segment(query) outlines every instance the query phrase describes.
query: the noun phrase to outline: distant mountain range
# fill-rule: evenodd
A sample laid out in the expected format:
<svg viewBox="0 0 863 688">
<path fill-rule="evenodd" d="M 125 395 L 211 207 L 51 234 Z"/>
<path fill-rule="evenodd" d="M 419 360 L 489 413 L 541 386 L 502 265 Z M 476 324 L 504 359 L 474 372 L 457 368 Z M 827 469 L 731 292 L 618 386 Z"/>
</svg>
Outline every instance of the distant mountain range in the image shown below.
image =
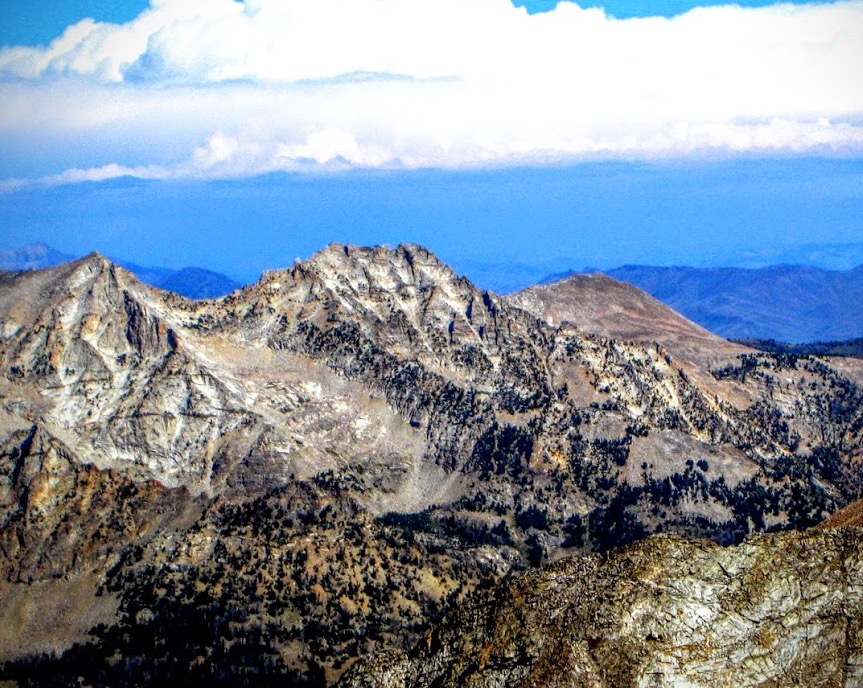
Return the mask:
<svg viewBox="0 0 863 688">
<path fill-rule="evenodd" d="M 708 268 L 629 265 L 604 272 L 614 279 L 634 285 L 706 329 L 725 338 L 744 341 L 746 345 L 770 351 L 788 350 L 785 344 L 819 343 L 820 348 L 805 353 L 860 355 L 860 344 L 848 346 L 848 340 L 863 339 L 863 265 L 849 270 L 829 270 L 803 265 L 779 265 L 757 269 L 743 268 Z M 193 299 L 216 298 L 240 288 L 241 284 L 222 274 L 197 267 L 188 267 L 177 270 L 161 267 L 148 267 L 116 259 L 117 264 L 131 271 L 143 282 Z M 42 243 L 0 251 L 0 269 L 14 271 L 52 267 L 76 258 Z M 489 289 L 492 273 L 500 275 L 507 271 L 501 265 L 486 273 L 474 264 L 466 272 Z M 571 275 L 595 272 L 586 269 L 558 273 L 541 280 L 540 284 L 551 284 Z M 511 266 L 513 283 L 526 281 L 529 272 L 526 266 Z"/>
<path fill-rule="evenodd" d="M 133 273 L 142 281 L 162 289 L 174 292 L 192 299 L 214 298 L 225 295 L 241 287 L 242 285 L 223 274 L 197 267 L 187 267 L 177 270 L 161 267 L 146 267 L 122 260 L 115 260 L 116 263 Z M 0 270 L 14 271 L 44 269 L 74 260 L 76 256 L 61 252 L 44 243 L 37 243 L 14 249 L 0 250 Z"/>
<path fill-rule="evenodd" d="M 753 536 L 753 532 L 808 528 L 863 497 L 863 361 L 761 353 L 711 334 L 634 287 L 601 274 L 579 275 L 503 297 L 477 287 L 420 245 L 370 248 L 333 244 L 222 299 L 192 301 L 150 286 L 97 253 L 47 270 L 0 272 L 0 684 L 26 686 L 110 685 L 119 688 L 164 685 L 277 686 L 362 688 L 567 686 L 706 685 L 716 688 L 801 685 L 859 686 L 863 664 L 863 572 L 859 531 Z"/>
<path fill-rule="evenodd" d="M 8 271 L 35 270 L 55 266 L 73 260 L 75 256 L 61 252 L 43 243 L 36 243 L 18 248 L 0 250 L 0 269 Z"/>
<path fill-rule="evenodd" d="M 771 340 L 794 343 L 811 342 L 835 342 L 863 337 L 863 266 L 841 272 L 800 265 L 779 265 L 758 269 L 724 268 L 664 267 L 629 265 L 606 271 L 607 275 L 638 287 L 710 331 L 730 339 Z M 549 276 L 542 283 L 550 283 L 575 272 Z"/>
</svg>

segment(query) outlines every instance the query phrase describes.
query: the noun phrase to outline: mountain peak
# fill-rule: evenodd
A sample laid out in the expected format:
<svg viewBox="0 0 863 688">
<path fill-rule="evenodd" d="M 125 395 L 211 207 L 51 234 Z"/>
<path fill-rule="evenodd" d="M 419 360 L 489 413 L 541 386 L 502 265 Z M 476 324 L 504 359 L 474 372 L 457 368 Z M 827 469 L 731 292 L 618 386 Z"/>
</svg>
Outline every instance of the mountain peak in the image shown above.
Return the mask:
<svg viewBox="0 0 863 688">
<path fill-rule="evenodd" d="M 384 245 L 370 247 L 334 243 L 309 258 L 303 265 L 312 269 L 338 289 L 348 287 L 356 293 L 367 293 L 379 291 L 397 291 L 408 286 L 424 289 L 446 283 L 468 281 L 458 276 L 431 251 L 418 244 L 400 244 L 394 248 Z"/>
<path fill-rule="evenodd" d="M 707 352 L 735 354 L 745 351 L 742 347 L 732 344 L 709 332 L 635 286 L 602 273 L 573 274 L 554 283 L 530 287 L 508 297 L 511 303 L 538 314 L 551 324 L 558 325 L 566 321 L 589 333 L 624 340 L 660 342 L 676 355 L 695 360 L 703 360 Z"/>
<path fill-rule="evenodd" d="M 112 266 L 114 264 L 105 256 L 97 251 L 93 251 L 83 256 L 79 261 L 81 264 L 98 266 L 104 268 Z"/>
<path fill-rule="evenodd" d="M 113 261 L 97 251 L 94 251 L 78 259 L 57 267 L 56 270 L 63 270 L 67 265 L 70 270 L 69 274 L 79 274 L 85 279 L 97 279 L 103 276 L 109 276 L 115 280 L 120 272 L 122 274 L 124 283 L 130 280 L 136 283 L 139 281 L 134 274 L 113 262 Z"/>
<path fill-rule="evenodd" d="M 192 302 L 135 283 L 131 275 L 97 254 L 51 270 L 2 274 L 0 291 L 0 597 L 12 583 L 33 610 L 70 597 L 72 613 L 88 622 L 63 631 L 64 643 L 81 643 L 58 660 L 40 658 L 52 628 L 15 626 L 0 634 L 0 655 L 12 644 L 36 659 L 20 668 L 21 682 L 75 683 L 79 670 L 88 682 L 138 685 L 176 672 L 202 683 L 253 679 L 229 673 L 235 664 L 261 669 L 262 681 L 321 684 L 376 647 L 406 648 L 420 639 L 429 622 L 515 569 L 557 559 L 568 551 L 606 550 L 660 530 L 735 542 L 755 528 L 806 527 L 863 493 L 859 481 L 863 393 L 861 364 L 752 353 L 743 358 L 630 287 L 598 275 L 537 289 L 533 311 L 493 295 L 453 273 L 430 252 L 416 245 L 374 248 L 336 245 L 218 301 Z M 681 649 L 681 663 L 691 652 L 686 620 L 711 618 L 700 594 L 681 625 L 677 598 L 657 608 L 670 554 L 679 580 L 693 580 L 692 557 L 701 557 L 711 600 L 739 600 L 750 569 L 759 587 L 779 548 L 754 554 L 750 545 L 740 566 L 713 545 L 647 544 L 620 557 L 578 557 L 564 575 L 581 587 L 522 613 L 523 606 L 507 607 L 496 628 L 518 619 L 518 634 L 500 634 L 500 655 L 489 655 L 481 643 L 468 659 L 525 679 L 512 647 L 537 647 L 544 628 L 574 633 L 548 645 L 548 658 L 586 647 L 580 667 L 620 663 L 660 646 Z M 827 570 L 835 584 L 825 599 L 824 656 L 832 658 L 846 618 L 835 614 L 846 580 Z M 578 618 L 611 618 L 621 608 L 624 626 L 644 609 L 635 635 L 585 635 Z M 803 620 L 770 647 L 771 658 L 796 657 L 822 617 Z M 763 653 L 757 626 L 725 625 L 736 634 L 714 647 Z M 547 325 L 544 313 L 559 322 L 579 316 L 594 330 L 642 333 L 641 342 L 585 335 L 585 328 Z M 795 595 L 796 556 L 777 576 L 768 601 Z M 612 590 L 632 598 L 633 580 L 643 582 L 637 605 L 583 606 Z M 705 365 L 678 355 L 672 344 L 718 359 Z M 818 593 L 825 578 L 815 564 L 803 596 Z M 635 578 L 596 578 L 629 565 Z M 763 601 L 744 590 L 742 615 Z M 566 628 L 554 629 L 548 610 L 562 610 Z M 108 610 L 95 590 L 116 591 Z M 608 647 L 624 647 L 626 657 L 611 657 Z"/>
<path fill-rule="evenodd" d="M 363 263 L 374 264 L 406 262 L 410 263 L 415 262 L 433 264 L 437 266 L 444 266 L 443 262 L 431 251 L 422 245 L 414 243 L 401 243 L 393 248 L 386 244 L 371 246 L 361 246 L 352 244 L 332 243 L 323 249 L 312 255 L 307 262 L 314 263 L 339 264 L 352 263 L 359 264 Z"/>
</svg>

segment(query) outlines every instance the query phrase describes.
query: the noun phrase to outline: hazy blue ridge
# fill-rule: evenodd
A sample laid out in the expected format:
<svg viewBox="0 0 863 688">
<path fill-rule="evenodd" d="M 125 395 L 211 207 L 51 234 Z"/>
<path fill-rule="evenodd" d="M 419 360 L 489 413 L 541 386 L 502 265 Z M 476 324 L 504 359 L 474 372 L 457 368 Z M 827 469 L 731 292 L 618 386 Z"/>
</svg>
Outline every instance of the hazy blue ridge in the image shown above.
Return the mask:
<svg viewBox="0 0 863 688">
<path fill-rule="evenodd" d="M 777 265 L 758 269 L 723 268 L 661 267 L 630 265 L 607 271 L 608 275 L 637 286 L 702 326 L 726 338 L 773 340 L 792 343 L 813 342 L 835 342 L 863 337 L 863 266 L 848 270 L 829 270 L 803 265 Z"/>
<path fill-rule="evenodd" d="M 760 268 L 709 268 L 626 265 L 605 272 L 612 277 L 633 284 L 709 330 L 729 339 L 744 340 L 773 340 L 780 343 L 834 343 L 863 338 L 863 265 L 849 270 L 831 270 L 805 265 L 776 265 Z M 240 288 L 242 284 L 221 273 L 198 267 L 172 268 L 145 266 L 121 260 L 115 261 L 146 283 L 193 299 L 216 298 Z M 558 271 L 543 278 L 534 266 L 515 264 L 485 264 L 468 260 L 456 267 L 482 287 L 505 293 L 531 283 L 551 283 L 576 272 L 596 272 L 591 267 L 576 271 Z M 75 258 L 43 243 L 0 251 L 0 270 L 40 269 L 53 266 Z"/>
<path fill-rule="evenodd" d="M 181 294 L 189 298 L 195 299 L 216 298 L 222 296 L 242 287 L 243 285 L 222 274 L 202 268 L 192 267 L 187 267 L 171 273 L 155 284 L 163 289 Z"/>
<path fill-rule="evenodd" d="M 143 266 L 124 260 L 111 258 L 115 263 L 135 274 L 137 278 L 146 283 L 168 291 L 174 292 L 191 299 L 215 298 L 228 294 L 244 285 L 223 274 L 199 267 L 185 267 L 178 270 L 163 267 Z M 10 271 L 32 270 L 49 268 L 75 259 L 75 256 L 61 252 L 43 242 L 13 249 L 0 250 L 0 269 Z"/>
<path fill-rule="evenodd" d="M 17 248 L 0 250 L 0 269 L 8 271 L 43 269 L 64 263 L 73 260 L 75 256 L 63 253 L 43 243 L 38 243 Z"/>
</svg>

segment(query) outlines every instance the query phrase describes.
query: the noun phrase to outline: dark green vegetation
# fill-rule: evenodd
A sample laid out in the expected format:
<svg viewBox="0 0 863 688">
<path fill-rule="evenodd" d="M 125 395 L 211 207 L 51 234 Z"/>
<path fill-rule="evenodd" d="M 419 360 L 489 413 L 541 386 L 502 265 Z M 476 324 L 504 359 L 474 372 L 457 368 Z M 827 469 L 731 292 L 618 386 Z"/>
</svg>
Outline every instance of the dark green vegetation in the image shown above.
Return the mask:
<svg viewBox="0 0 863 688">
<path fill-rule="evenodd" d="M 657 477 L 647 461 L 633 467 L 638 480 L 624 478 L 622 471 L 632 464 L 632 444 L 658 430 L 631 423 L 619 437 L 590 439 L 589 432 L 610 411 L 590 406 L 571 411 L 560 431 L 568 446 L 566 464 L 549 469 L 531 465 L 543 423 L 564 422 L 560 414 L 542 415 L 525 427 L 493 423 L 475 439 L 468 459 L 458 470 L 474 479 L 472 491 L 455 503 L 414 513 L 388 513 L 374 519 L 357 504 L 343 478 L 331 472 L 240 502 L 190 497 L 184 490 L 166 490 L 153 484 L 144 490 L 110 473 L 69 467 L 77 485 L 53 520 L 23 497 L 34 488 L 20 477 L 35 470 L 31 464 L 63 449 L 34 445 L 32 432 L 6 450 L 4 465 L 11 461 L 10 486 L 23 492 L 8 503 L 3 532 L 53 543 L 50 557 L 9 572 L 17 580 L 74 575 L 95 566 L 106 568 L 102 592 L 120 598 L 120 614 L 115 624 L 94 627 L 90 639 L 57 656 L 30 657 L 6 664 L 1 674 L 27 685 L 66 686 L 82 680 L 95 685 L 129 686 L 169 684 L 178 680 L 199 685 L 279 685 L 322 686 L 353 659 L 379 648 L 411 644 L 455 602 L 498 581 L 508 571 L 542 564 L 555 553 L 609 549 L 638 540 L 653 532 L 675 532 L 708 537 L 724 544 L 738 542 L 751 531 L 807 527 L 863 492 L 859 471 L 851 470 L 829 432 L 809 454 L 764 460 L 754 475 L 733 485 L 714 473 L 708 456 L 691 455 L 679 470 Z M 863 392 L 819 360 L 808 357 L 761 354 L 742 356 L 737 365 L 713 371 L 717 378 L 768 380 L 785 370 L 802 370 L 821 381 L 811 393 L 812 412 L 830 421 L 830 427 L 860 432 Z M 736 439 L 742 451 L 767 441 L 795 447 L 794 434 L 765 408 L 753 407 L 745 413 L 765 434 Z M 729 515 L 724 520 L 683 513 L 680 504 L 702 503 Z M 566 495 L 590 495 L 595 503 L 585 514 L 571 510 Z M 99 526 L 92 517 L 112 505 L 124 505 L 127 524 L 109 511 Z M 663 414 L 662 429 L 673 430 L 685 421 Z M 144 523 L 153 529 L 142 541 L 128 536 Z M 83 536 L 91 553 L 64 560 L 62 554 L 79 551 Z M 409 410 L 425 418 L 425 401 Z M 175 518 L 180 511 L 189 514 L 182 528 Z M 433 399 L 454 394 L 445 385 Z M 401 394 L 412 389 L 402 376 Z M 459 402 L 446 406 L 457 414 Z M 449 451 L 438 460 L 452 462 Z"/>
<path fill-rule="evenodd" d="M 785 353 L 800 356 L 843 356 L 859 358 L 863 358 L 863 338 L 853 339 L 854 340 L 825 342 L 816 342 L 796 344 L 781 342 L 771 339 L 766 340 L 760 339 L 749 339 L 737 340 L 740 344 L 769 353 Z"/>
<path fill-rule="evenodd" d="M 67 496 L 64 515 L 17 510 L 8 516 L 25 522 L 62 552 L 77 548 L 92 519 L 81 504 L 117 501 L 141 531 L 173 505 L 175 514 L 141 538 L 117 546 L 119 537 L 105 537 L 100 547 L 69 562 L 33 562 L 10 575 L 20 581 L 56 576 L 73 577 L 95 567 L 106 569 L 99 595 L 116 595 L 120 602 L 117 623 L 93 627 L 89 642 L 80 643 L 60 656 L 41 655 L 7 663 L 0 675 L 32 686 L 69 686 L 81 680 L 93 685 L 134 686 L 182 683 L 188 685 L 325 685 L 324 665 L 339 670 L 344 662 L 383 646 L 417 640 L 421 631 L 440 617 L 442 610 L 472 591 L 497 581 L 503 573 L 503 564 L 476 556 L 472 534 L 453 521 L 457 533 L 428 534 L 407 524 L 370 519 L 347 495 L 327 483 L 298 482 L 247 502 L 233 503 L 200 498 L 194 501 L 183 491 L 150 486 L 145 492 L 109 473 L 70 470 L 69 477 L 80 483 L 85 475 L 90 485 Z M 25 444 L 15 460 L 24 470 L 39 457 Z M 190 515 L 181 525 L 175 513 L 182 508 Z M 136 505 L 130 491 L 144 498 Z M 57 452 L 43 446 L 38 451 Z"/>
<path fill-rule="evenodd" d="M 334 245 L 309 262 L 274 274 L 219 301 L 194 303 L 145 288 L 98 256 L 47 274 L 2 276 L 7 317 L 0 342 L 4 420 L 12 429 L 0 448 L 0 594 L 7 599 L 71 581 L 93 579 L 102 599 L 116 600 L 118 612 L 57 644 L 57 655 L 18 651 L 2 674 L 34 685 L 160 685 L 179 681 L 210 685 L 332 684 L 355 659 L 381 648 L 410 647 L 444 613 L 511 573 L 579 553 L 609 550 L 659 532 L 703 536 L 728 545 L 755 531 L 808 527 L 863 494 L 860 465 L 863 448 L 863 376 L 853 361 L 834 362 L 790 353 L 743 353 L 725 346 L 703 352 L 708 367 L 649 340 L 632 341 L 588 334 L 560 318 L 556 326 L 458 278 L 421 247 L 366 249 Z"/>
</svg>

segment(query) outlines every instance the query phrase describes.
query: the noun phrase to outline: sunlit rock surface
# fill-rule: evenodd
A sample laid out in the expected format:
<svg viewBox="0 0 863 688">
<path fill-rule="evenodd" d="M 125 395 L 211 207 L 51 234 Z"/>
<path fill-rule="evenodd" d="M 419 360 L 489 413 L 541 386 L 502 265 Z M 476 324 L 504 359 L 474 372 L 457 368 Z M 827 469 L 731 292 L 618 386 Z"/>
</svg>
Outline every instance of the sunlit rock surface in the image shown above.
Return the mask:
<svg viewBox="0 0 863 688">
<path fill-rule="evenodd" d="M 406 688 L 464 686 L 507 688 L 514 686 L 632 688 L 645 686 L 670 687 L 840 686 L 852 688 L 863 684 L 863 533 L 858 528 L 817 532 L 750 537 L 739 546 L 724 548 L 701 541 L 658 536 L 611 554 L 574 557 L 542 570 L 520 575 L 465 609 L 453 613 L 411 650 L 386 653 L 358 663 L 339 685 L 348 688 Z"/>
<path fill-rule="evenodd" d="M 416 645 L 433 623 L 512 574 L 583 553 L 595 568 L 619 555 L 594 555 L 662 532 L 732 544 L 757 531 L 810 527 L 863 495 L 863 362 L 755 352 L 712 336 L 636 290 L 601 278 L 503 298 L 477 288 L 418 245 L 366 248 L 333 244 L 314 256 L 220 299 L 193 301 L 147 286 L 97 254 L 49 270 L 0 274 L 0 655 L 17 681 L 38 674 L 42 686 L 88 682 L 126 687 L 174 681 L 179 674 L 196 683 L 331 685 L 357 658 Z M 657 552 L 657 572 L 690 544 L 638 545 Z M 42 598 L 59 610 L 50 624 L 38 605 Z M 724 594 L 708 579 L 698 588 Z"/>
</svg>

